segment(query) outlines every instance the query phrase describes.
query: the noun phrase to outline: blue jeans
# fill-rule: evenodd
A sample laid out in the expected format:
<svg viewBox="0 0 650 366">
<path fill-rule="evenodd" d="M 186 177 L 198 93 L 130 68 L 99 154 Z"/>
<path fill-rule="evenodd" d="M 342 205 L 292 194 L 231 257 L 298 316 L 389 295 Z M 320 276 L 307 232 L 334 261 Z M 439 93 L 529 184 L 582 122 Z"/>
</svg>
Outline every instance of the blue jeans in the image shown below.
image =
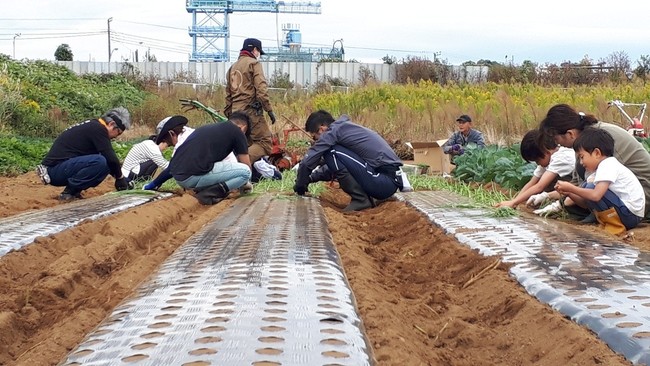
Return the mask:
<svg viewBox="0 0 650 366">
<path fill-rule="evenodd" d="M 390 197 L 396 192 L 398 188 L 395 177 L 387 174 L 378 172 L 370 166 L 355 153 L 350 150 L 339 145 L 334 145 L 330 150 L 323 155 L 325 161 L 330 172 L 334 174 L 345 167 L 369 196 L 378 199 L 385 199 Z"/>
<path fill-rule="evenodd" d="M 251 171 L 247 165 L 241 163 L 225 162 L 221 161 L 215 163 L 211 171 L 201 176 L 192 176 L 182 181 L 177 181 L 180 186 L 187 189 L 202 188 L 212 186 L 219 183 L 225 183 L 230 190 L 239 188 L 251 179 Z"/>
<path fill-rule="evenodd" d="M 628 230 L 637 226 L 642 219 L 629 211 L 629 210 L 617 195 L 608 189 L 599 202 L 586 200 L 587 206 L 592 210 L 600 212 L 608 209 L 614 207 L 618 214 L 622 222 Z M 582 184 L 583 188 L 594 189 L 595 185 L 591 183 Z"/>
<path fill-rule="evenodd" d="M 109 174 L 109 169 L 105 157 L 99 154 L 87 155 L 71 158 L 56 165 L 47 168 L 51 181 L 50 185 L 57 186 L 64 186 L 69 190 L 73 192 L 79 192 L 89 188 L 98 186 Z"/>
</svg>

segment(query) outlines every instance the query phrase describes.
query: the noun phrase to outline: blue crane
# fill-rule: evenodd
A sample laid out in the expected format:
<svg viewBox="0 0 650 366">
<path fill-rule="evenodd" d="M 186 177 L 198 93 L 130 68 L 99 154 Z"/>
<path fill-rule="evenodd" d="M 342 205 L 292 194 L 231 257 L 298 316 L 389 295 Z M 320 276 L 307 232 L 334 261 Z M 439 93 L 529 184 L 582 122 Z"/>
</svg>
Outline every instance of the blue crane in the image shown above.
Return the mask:
<svg viewBox="0 0 650 366">
<path fill-rule="evenodd" d="M 321 14 L 321 2 L 290 2 L 270 0 L 186 0 L 186 11 L 192 14 L 192 25 L 189 30 L 189 34 L 192 38 L 192 52 L 189 60 L 197 62 L 212 61 L 229 61 L 230 49 L 229 41 L 230 33 L 229 14 L 236 12 L 296 13 L 303 14 Z M 224 41 L 224 45 L 221 49 L 218 44 L 222 38 Z M 223 14 L 223 20 L 220 19 Z"/>
</svg>

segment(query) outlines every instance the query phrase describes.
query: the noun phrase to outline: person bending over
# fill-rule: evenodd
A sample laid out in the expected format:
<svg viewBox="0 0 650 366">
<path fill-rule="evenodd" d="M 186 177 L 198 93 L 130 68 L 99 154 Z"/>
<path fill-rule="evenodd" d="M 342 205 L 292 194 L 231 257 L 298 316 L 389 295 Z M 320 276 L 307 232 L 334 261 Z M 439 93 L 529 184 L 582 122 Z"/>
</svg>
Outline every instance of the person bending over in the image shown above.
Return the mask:
<svg viewBox="0 0 650 366">
<path fill-rule="evenodd" d="M 322 110 L 311 113 L 306 122 L 305 129 L 315 141 L 299 165 L 294 191 L 299 195 L 303 195 L 307 192 L 309 183 L 320 181 L 326 181 L 336 178 L 340 185 L 341 189 L 351 197 L 351 202 L 343 211 L 357 211 L 366 209 L 374 206 L 373 199 L 383 200 L 392 196 L 397 190 L 403 188 L 401 173 L 402 162 L 384 139 L 376 132 L 367 128 L 351 122 L 348 116 L 343 115 L 336 122 L 329 112 Z M 322 158 L 325 164 L 314 171 L 321 163 Z"/>
</svg>

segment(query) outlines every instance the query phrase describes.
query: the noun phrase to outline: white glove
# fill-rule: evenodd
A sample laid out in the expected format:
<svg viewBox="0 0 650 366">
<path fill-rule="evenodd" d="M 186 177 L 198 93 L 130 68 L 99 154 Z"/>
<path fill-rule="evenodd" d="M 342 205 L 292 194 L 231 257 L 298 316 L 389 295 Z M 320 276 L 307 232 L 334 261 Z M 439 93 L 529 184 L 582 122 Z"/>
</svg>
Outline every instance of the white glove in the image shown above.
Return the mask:
<svg viewBox="0 0 650 366">
<path fill-rule="evenodd" d="M 248 182 L 241 187 L 240 188 L 240 192 L 243 194 L 248 194 L 252 192 L 253 188 L 253 186 L 251 182 Z"/>
<path fill-rule="evenodd" d="M 533 206 L 537 207 L 538 206 L 546 200 L 548 199 L 549 195 L 546 191 L 541 193 L 530 196 L 526 203 L 529 206 Z"/>
<path fill-rule="evenodd" d="M 541 216 L 547 216 L 553 213 L 559 212 L 563 210 L 562 206 L 559 200 L 548 205 L 543 208 L 535 210 L 532 212 L 534 213 Z"/>
</svg>

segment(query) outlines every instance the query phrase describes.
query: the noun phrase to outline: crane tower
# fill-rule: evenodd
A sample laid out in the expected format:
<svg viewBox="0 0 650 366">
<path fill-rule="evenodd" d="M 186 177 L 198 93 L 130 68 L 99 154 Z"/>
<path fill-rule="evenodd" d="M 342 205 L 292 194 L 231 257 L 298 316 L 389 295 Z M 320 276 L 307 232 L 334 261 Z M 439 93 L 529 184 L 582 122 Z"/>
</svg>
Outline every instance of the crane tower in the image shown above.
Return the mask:
<svg viewBox="0 0 650 366">
<path fill-rule="evenodd" d="M 189 34 L 192 38 L 192 52 L 189 60 L 201 62 L 208 61 L 229 61 L 230 49 L 229 41 L 230 35 L 229 14 L 236 12 L 296 13 L 303 14 L 321 14 L 321 2 L 290 2 L 270 0 L 186 0 L 186 11 L 192 15 L 192 24 L 189 30 Z M 219 47 L 220 39 L 223 39 L 223 47 Z"/>
</svg>

